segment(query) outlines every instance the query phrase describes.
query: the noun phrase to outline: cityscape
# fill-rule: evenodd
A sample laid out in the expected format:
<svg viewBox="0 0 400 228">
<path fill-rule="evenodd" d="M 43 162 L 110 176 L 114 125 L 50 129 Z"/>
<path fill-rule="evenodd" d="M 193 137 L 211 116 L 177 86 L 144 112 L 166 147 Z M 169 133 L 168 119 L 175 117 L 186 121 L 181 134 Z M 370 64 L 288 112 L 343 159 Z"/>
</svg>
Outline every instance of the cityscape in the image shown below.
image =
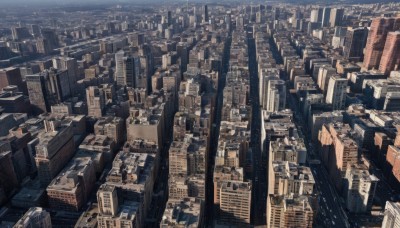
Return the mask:
<svg viewBox="0 0 400 228">
<path fill-rule="evenodd" d="M 366 0 L 320 1 L 256 1 L 224 0 L 220 1 L 114 0 L 88 1 L 30 0 L 0 0 L 0 228 L 214 228 L 362 228 L 400 228 L 400 2 Z"/>
</svg>

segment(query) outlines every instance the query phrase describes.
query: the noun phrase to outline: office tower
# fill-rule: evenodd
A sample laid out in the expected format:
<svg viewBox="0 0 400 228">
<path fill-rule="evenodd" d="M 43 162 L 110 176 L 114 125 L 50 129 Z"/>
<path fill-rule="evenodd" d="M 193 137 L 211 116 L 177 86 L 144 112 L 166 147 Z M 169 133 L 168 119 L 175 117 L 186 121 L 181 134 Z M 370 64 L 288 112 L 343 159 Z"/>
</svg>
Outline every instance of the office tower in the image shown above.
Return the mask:
<svg viewBox="0 0 400 228">
<path fill-rule="evenodd" d="M 51 69 L 42 72 L 36 75 L 27 75 L 26 80 L 29 97 L 33 108 L 34 113 L 51 112 L 51 106 L 60 103 L 70 97 L 71 91 L 69 84 L 69 78 L 67 70 L 59 70 Z"/>
<path fill-rule="evenodd" d="M 204 10 L 203 15 L 203 22 L 208 23 L 209 22 L 208 7 L 207 5 L 204 5 L 204 9 L 202 10 Z"/>
<path fill-rule="evenodd" d="M 6 113 L 30 113 L 30 104 L 29 97 L 26 96 L 19 92 L 17 86 L 6 86 L 8 87 L 4 87 L 2 91 L 0 91 L 0 105 Z"/>
<path fill-rule="evenodd" d="M 346 200 L 346 207 L 350 212 L 355 213 L 365 213 L 370 212 L 375 194 L 377 184 L 379 180 L 376 176 L 370 174 L 367 167 L 362 164 L 349 164 L 346 173 L 344 183 L 344 188 Z"/>
<path fill-rule="evenodd" d="M 344 43 L 347 31 L 347 28 L 345 27 L 336 26 L 335 29 L 334 34 L 332 38 L 332 44 L 333 48 L 340 48 L 344 46 Z"/>
<path fill-rule="evenodd" d="M 368 69 L 378 69 L 381 61 L 381 59 L 387 38 L 387 34 L 392 31 L 397 31 L 400 27 L 400 18 L 376 18 L 372 20 L 364 54 L 364 59 L 363 66 Z"/>
<path fill-rule="evenodd" d="M 331 10 L 330 17 L 330 27 L 332 27 L 341 26 L 344 14 L 344 9 L 342 8 L 335 8 Z"/>
<path fill-rule="evenodd" d="M 169 26 L 173 24 L 172 13 L 173 12 L 169 11 L 167 13 L 168 26 Z"/>
<path fill-rule="evenodd" d="M 97 192 L 97 196 L 99 212 L 100 214 L 109 215 L 115 216 L 118 212 L 119 208 L 117 192 L 117 188 L 115 187 L 116 186 L 103 184 L 103 186 L 102 184 Z"/>
<path fill-rule="evenodd" d="M 267 216 L 267 227 L 270 228 L 285 227 L 308 228 L 313 228 L 313 222 L 314 212 L 309 201 L 309 197 L 305 196 L 290 196 L 286 197 L 284 196 L 268 195 Z"/>
<path fill-rule="evenodd" d="M 343 54 L 348 60 L 357 62 L 362 60 L 364 56 L 363 52 L 365 47 L 368 35 L 368 29 L 364 27 L 359 27 L 361 28 L 354 28 L 347 30 L 346 36 L 345 38 L 343 50 Z"/>
<path fill-rule="evenodd" d="M 142 88 L 143 80 L 140 73 L 140 61 L 139 57 L 128 56 L 123 59 L 123 74 L 125 78 L 124 86 L 125 85 L 134 88 Z"/>
<path fill-rule="evenodd" d="M 26 91 L 25 87 L 23 83 L 21 73 L 19 68 L 10 67 L 8 68 L 0 69 L 0 89 L 2 89 L 8 86 L 15 85 L 13 86 L 17 86 L 19 91 L 24 92 Z"/>
<path fill-rule="evenodd" d="M 251 183 L 245 182 L 227 181 L 222 184 L 220 192 L 220 214 L 219 218 L 222 223 L 232 224 L 239 225 L 245 225 L 250 223 L 251 199 Z"/>
<path fill-rule="evenodd" d="M 266 106 L 262 106 L 269 112 L 274 112 L 285 109 L 286 101 L 286 85 L 284 81 L 282 80 L 269 80 L 268 83 L 268 95 L 266 99 Z"/>
<path fill-rule="evenodd" d="M 33 227 L 48 228 L 52 228 L 50 213 L 49 213 L 42 208 L 38 207 L 32 207 L 23 215 L 13 227 L 16 228 L 29 228 Z"/>
<path fill-rule="evenodd" d="M 114 117 L 109 116 L 105 117 L 102 117 L 98 119 L 94 126 L 94 133 L 97 135 L 103 135 L 113 139 L 116 144 L 117 145 L 121 145 L 125 140 L 124 136 L 125 126 L 124 121 L 123 119 L 119 117 Z"/>
<path fill-rule="evenodd" d="M 98 209 L 99 214 L 97 217 L 98 227 L 111 227 L 115 228 L 120 227 L 140 227 L 140 209 L 139 202 L 126 200 L 125 202 L 121 196 L 119 199 L 118 192 L 118 188 L 114 185 L 106 183 L 100 186 L 98 192 L 97 191 Z"/>
<path fill-rule="evenodd" d="M 280 13 L 280 8 L 276 7 L 275 7 L 273 11 L 273 19 L 275 20 L 279 20 L 281 12 Z"/>
<path fill-rule="evenodd" d="M 340 76 L 332 76 L 329 80 L 326 98 L 326 103 L 331 104 L 332 104 L 333 111 L 334 110 L 342 110 L 345 108 L 346 94 L 346 90 L 347 84 L 348 82 L 346 78 L 340 78 Z"/>
<path fill-rule="evenodd" d="M 397 31 L 393 32 L 389 32 L 387 36 L 380 63 L 379 68 L 380 72 L 381 72 L 387 75 L 393 70 L 397 70 L 400 69 L 400 31 Z"/>
<path fill-rule="evenodd" d="M 310 18 L 310 22 L 315 23 L 319 22 L 318 21 L 318 17 L 319 9 L 312 9 L 311 12 Z"/>
<path fill-rule="evenodd" d="M 48 40 L 44 38 L 38 38 L 36 41 L 36 45 L 37 53 L 38 53 L 42 54 L 47 55 L 51 53 L 52 53 L 53 49 L 50 44 Z"/>
<path fill-rule="evenodd" d="M 315 181 L 313 176 L 309 167 L 301 166 L 294 162 L 282 161 L 273 161 L 269 167 L 268 176 L 269 174 L 268 183 L 268 194 L 279 195 L 289 195 L 293 194 L 298 195 L 310 195 L 313 193 Z"/>
<path fill-rule="evenodd" d="M 106 103 L 105 105 L 105 99 L 103 91 L 99 87 L 93 86 L 89 86 L 86 90 L 86 100 L 88 108 L 88 116 L 101 117 L 103 114 Z"/>
<path fill-rule="evenodd" d="M 231 15 L 229 12 L 226 16 L 225 14 L 225 18 L 224 20 L 226 25 L 226 29 L 229 31 L 233 30 L 232 29 Z"/>
<path fill-rule="evenodd" d="M 38 25 L 32 24 L 31 27 L 30 31 L 31 31 L 32 36 L 37 37 L 41 36 L 40 35 L 40 27 Z"/>
<path fill-rule="evenodd" d="M 384 217 L 382 224 L 382 228 L 396 228 L 400 227 L 400 203 L 398 202 L 393 202 L 387 201 L 386 204 L 385 208 Z"/>
<path fill-rule="evenodd" d="M 323 66 L 319 68 L 317 83 L 319 87 L 323 92 L 324 95 L 326 95 L 328 90 L 328 84 L 330 80 L 330 78 L 336 74 L 336 69 L 332 67 L 329 65 L 323 65 Z"/>
<path fill-rule="evenodd" d="M 323 8 L 322 21 L 322 27 L 328 27 L 329 25 L 330 20 L 331 8 L 327 7 L 325 7 Z"/>
<path fill-rule="evenodd" d="M 69 85 L 71 89 L 71 92 L 75 93 L 75 89 L 77 80 L 82 79 L 78 77 L 78 64 L 76 59 L 68 57 L 61 57 L 59 58 L 54 58 L 52 59 L 53 63 L 53 68 L 57 69 L 58 70 L 67 70 L 68 74 L 69 81 Z"/>
<path fill-rule="evenodd" d="M 126 81 L 124 73 L 124 59 L 125 53 L 122 49 L 115 54 L 115 63 L 116 67 L 115 71 L 115 75 L 114 79 L 117 85 L 121 86 L 125 86 L 126 85 Z"/>
<path fill-rule="evenodd" d="M 79 211 L 89 198 L 91 192 L 94 187 L 96 180 L 95 166 L 91 156 L 86 156 L 84 157 L 77 157 L 73 158 L 71 162 L 67 166 L 60 174 L 56 176 L 46 189 L 48 197 L 49 204 L 52 209 L 70 211 Z"/>
<path fill-rule="evenodd" d="M 13 40 L 21 40 L 26 39 L 31 37 L 31 33 L 30 35 L 28 28 L 24 27 L 13 27 L 11 28 Z"/>
<path fill-rule="evenodd" d="M 346 124 L 338 123 L 333 124 L 326 124 L 322 126 L 322 130 L 320 130 L 318 138 L 321 144 L 321 148 L 320 152 L 322 157 L 328 156 L 328 158 L 326 159 L 329 175 L 335 184 L 337 189 L 341 189 L 342 185 L 342 178 L 345 178 L 346 171 L 349 165 L 356 164 L 358 160 L 358 145 L 351 137 L 352 132 L 350 126 Z"/>
<path fill-rule="evenodd" d="M 43 28 L 41 30 L 41 34 L 44 39 L 48 41 L 48 45 L 49 44 L 51 49 L 54 49 L 58 47 L 59 45 L 58 38 L 54 30 L 53 29 Z"/>
<path fill-rule="evenodd" d="M 71 158 L 75 152 L 75 148 L 73 136 L 73 131 L 72 126 L 67 126 L 61 125 L 61 122 L 57 120 L 51 121 L 45 120 L 45 130 L 37 135 L 38 143 L 35 147 L 36 154 L 35 158 L 36 166 L 37 166 L 39 179 L 42 186 L 47 186 L 52 180 L 61 170 L 64 166 Z"/>
</svg>

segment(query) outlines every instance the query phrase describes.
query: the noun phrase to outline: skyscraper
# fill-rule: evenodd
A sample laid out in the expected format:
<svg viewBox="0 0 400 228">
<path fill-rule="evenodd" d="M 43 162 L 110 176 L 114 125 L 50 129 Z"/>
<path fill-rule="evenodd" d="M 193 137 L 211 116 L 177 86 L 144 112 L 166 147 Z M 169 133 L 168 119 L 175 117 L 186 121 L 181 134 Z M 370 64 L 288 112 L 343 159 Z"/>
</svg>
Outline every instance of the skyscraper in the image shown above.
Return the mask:
<svg viewBox="0 0 400 228">
<path fill-rule="evenodd" d="M 322 27 L 328 27 L 329 25 L 331 12 L 331 8 L 327 7 L 325 7 L 324 9 L 323 7 L 322 22 Z"/>
<path fill-rule="evenodd" d="M 341 26 L 344 14 L 344 9 L 342 8 L 335 8 L 331 10 L 330 17 L 330 27 Z"/>
<path fill-rule="evenodd" d="M 363 51 L 366 44 L 368 33 L 368 29 L 364 27 L 359 27 L 361 28 L 355 28 L 348 30 L 347 31 L 344 43 L 343 54 L 345 57 L 351 61 L 359 61 L 363 59 L 364 55 Z"/>
<path fill-rule="evenodd" d="M 208 6 L 206 5 L 204 5 L 203 21 L 204 22 L 208 22 L 209 20 L 208 10 Z"/>
<path fill-rule="evenodd" d="M 332 76 L 329 80 L 327 94 L 326 99 L 326 103 L 331 104 L 332 104 L 333 111 L 334 110 L 340 110 L 344 109 L 345 105 L 346 95 L 347 79 L 345 78 L 340 78 L 340 76 Z"/>
<path fill-rule="evenodd" d="M 385 215 L 382 224 L 382 228 L 395 228 L 400 227 L 400 203 L 387 201 L 386 203 L 385 210 Z"/>
<path fill-rule="evenodd" d="M 28 92 L 31 103 L 34 107 L 34 113 L 51 112 L 51 106 L 59 103 L 71 96 L 71 90 L 69 84 L 69 79 L 67 70 L 59 70 L 51 69 L 40 73 L 36 75 L 30 75 L 26 76 L 26 80 L 27 84 Z"/>
<path fill-rule="evenodd" d="M 124 80 L 124 85 L 134 88 L 138 88 L 139 84 L 140 84 L 139 79 L 140 81 L 140 59 L 137 57 L 130 56 L 123 58 L 123 74 L 125 81 Z"/>
<path fill-rule="evenodd" d="M 382 57 L 380 62 L 379 69 L 382 73 L 384 73 L 388 75 L 392 70 L 398 70 L 400 66 L 400 31 L 396 31 L 394 32 L 389 32 L 387 36 L 387 37 L 383 51 Z"/>
<path fill-rule="evenodd" d="M 380 63 L 388 33 L 392 31 L 398 30 L 400 27 L 400 17 L 398 18 L 376 18 L 372 21 L 369 32 L 365 50 L 364 55 L 364 59 L 363 66 L 368 69 L 378 69 Z"/>
<path fill-rule="evenodd" d="M 122 86 L 127 85 L 125 84 L 126 82 L 124 72 L 124 58 L 125 54 L 123 50 L 119 50 L 115 55 L 115 63 L 116 67 L 115 71 L 115 75 L 114 79 L 117 85 Z"/>
<path fill-rule="evenodd" d="M 235 224 L 239 225 L 250 224 L 251 199 L 251 183 L 247 182 L 227 181 L 222 184 L 220 192 L 220 217 L 221 222 L 225 222 L 231 224 Z"/>
</svg>

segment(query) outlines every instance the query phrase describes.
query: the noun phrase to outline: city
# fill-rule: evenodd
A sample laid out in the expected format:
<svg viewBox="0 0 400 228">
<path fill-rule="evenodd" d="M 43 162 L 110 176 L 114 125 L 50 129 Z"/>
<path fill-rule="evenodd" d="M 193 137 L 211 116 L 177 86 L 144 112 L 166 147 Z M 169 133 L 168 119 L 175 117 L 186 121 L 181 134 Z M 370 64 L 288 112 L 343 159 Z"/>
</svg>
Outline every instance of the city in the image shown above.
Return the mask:
<svg viewBox="0 0 400 228">
<path fill-rule="evenodd" d="M 311 0 L 295 1 L 157 1 L 95 1 L 5 0 L 0 2 L 0 228 L 55 227 L 95 228 L 184 227 L 350 228 L 365 227 L 400 228 L 400 3 L 370 0 L 321 2 Z"/>
</svg>

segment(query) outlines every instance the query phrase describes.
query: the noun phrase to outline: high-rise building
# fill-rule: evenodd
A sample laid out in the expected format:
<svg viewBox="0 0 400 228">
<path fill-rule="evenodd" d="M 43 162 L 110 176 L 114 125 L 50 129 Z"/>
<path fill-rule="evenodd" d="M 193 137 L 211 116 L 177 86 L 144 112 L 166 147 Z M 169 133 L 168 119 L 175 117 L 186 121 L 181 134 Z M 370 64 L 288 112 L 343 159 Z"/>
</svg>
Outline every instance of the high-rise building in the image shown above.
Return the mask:
<svg viewBox="0 0 400 228">
<path fill-rule="evenodd" d="M 35 227 L 46 228 L 50 228 L 52 227 L 50 213 L 49 213 L 42 208 L 38 207 L 32 207 L 27 211 L 13 227 L 16 228 L 30 228 Z"/>
<path fill-rule="evenodd" d="M 400 31 L 396 31 L 394 32 L 389 32 L 387 36 L 380 63 L 379 68 L 379 70 L 387 75 L 393 70 L 397 70 L 400 69 Z"/>
<path fill-rule="evenodd" d="M 27 85 L 29 97 L 32 105 L 34 113 L 51 112 L 51 106 L 59 103 L 65 100 L 70 97 L 71 93 L 68 72 L 65 70 L 61 70 L 51 69 L 42 72 L 36 75 L 27 75 L 26 78 Z"/>
<path fill-rule="evenodd" d="M 362 60 L 364 56 L 364 55 L 363 51 L 366 44 L 368 33 L 368 29 L 364 27 L 358 27 L 360 28 L 355 28 L 347 30 L 347 31 L 344 43 L 343 53 L 344 57 L 345 57 L 351 61 L 353 61 L 357 62 Z"/>
<path fill-rule="evenodd" d="M 124 59 L 125 53 L 122 49 L 115 54 L 115 64 L 116 66 L 115 71 L 115 75 L 114 79 L 117 85 L 123 86 L 126 85 L 126 81 L 124 73 Z"/>
<path fill-rule="evenodd" d="M 28 28 L 24 27 L 13 27 L 11 28 L 13 40 L 21 40 L 26 39 L 31 37 L 31 33 L 30 35 Z"/>
<path fill-rule="evenodd" d="M 286 104 L 286 85 L 284 81 L 282 80 L 269 80 L 268 83 L 268 95 L 266 101 L 266 106 L 262 106 L 269 112 L 274 112 L 279 111 L 284 109 Z"/>
<path fill-rule="evenodd" d="M 308 228 L 313 228 L 313 222 L 314 212 L 309 201 L 309 197 L 301 195 L 302 196 L 284 196 L 268 195 L 267 216 L 267 228 L 285 227 Z"/>
<path fill-rule="evenodd" d="M 400 27 L 400 18 L 385 18 L 376 18 L 372 20 L 364 54 L 364 59 L 363 66 L 368 69 L 378 69 L 379 65 L 380 65 L 381 59 L 387 38 L 387 34 L 392 31 L 397 31 Z"/>
<path fill-rule="evenodd" d="M 341 26 L 344 14 L 344 9 L 342 8 L 335 8 L 331 10 L 330 17 L 330 27 Z"/>
<path fill-rule="evenodd" d="M 208 22 L 209 22 L 208 7 L 207 5 L 204 5 L 203 11 L 204 9 L 203 16 L 203 22 L 207 23 Z"/>
<path fill-rule="evenodd" d="M 346 207 L 350 212 L 355 213 L 366 213 L 370 211 L 372 206 L 374 196 L 375 196 L 376 187 L 379 180 L 376 176 L 370 174 L 367 167 L 362 164 L 349 164 L 346 172 L 344 184 L 344 188 L 346 200 Z"/>
<path fill-rule="evenodd" d="M 24 87 L 21 74 L 19 68 L 10 67 L 8 68 L 0 69 L 0 90 L 8 86 L 9 86 L 13 85 L 18 87 L 18 90 L 22 92 L 26 92 L 26 90 Z"/>
<path fill-rule="evenodd" d="M 240 225 L 245 225 L 250 223 L 251 199 L 251 183 L 245 182 L 227 181 L 222 184 L 220 192 L 220 214 L 219 219 L 221 223 Z"/>
<path fill-rule="evenodd" d="M 400 203 L 398 202 L 393 202 L 387 201 L 386 203 L 384 217 L 382 224 L 382 228 L 396 228 L 400 227 Z"/>
<path fill-rule="evenodd" d="M 81 207 L 85 204 L 88 199 L 95 184 L 96 180 L 95 168 L 94 162 L 90 156 L 86 156 L 84 157 L 74 157 L 64 170 L 56 177 L 53 180 L 48 186 L 46 190 L 48 196 L 49 204 L 52 209 L 60 210 L 73 211 L 79 211 Z"/>
<path fill-rule="evenodd" d="M 322 27 L 328 27 L 329 25 L 331 12 L 331 8 L 327 7 L 325 7 L 323 8 L 322 19 Z"/>
<path fill-rule="evenodd" d="M 102 135 L 107 136 L 112 139 L 113 139 L 116 144 L 117 145 L 121 145 L 125 140 L 124 136 L 125 128 L 125 124 L 123 119 L 119 117 L 114 117 L 109 116 L 105 117 L 102 117 L 98 119 L 94 126 L 94 133 L 97 135 Z"/>
<path fill-rule="evenodd" d="M 123 72 L 125 79 L 125 85 L 129 87 L 136 88 L 145 88 L 146 82 L 146 77 L 142 77 L 141 71 L 140 68 L 140 57 L 129 56 L 124 58 L 123 63 Z"/>
<path fill-rule="evenodd" d="M 346 78 L 340 78 L 340 76 L 332 76 L 329 80 L 326 98 L 326 103 L 331 104 L 332 104 L 333 111 L 334 110 L 340 110 L 344 109 L 345 105 L 346 97 L 346 92 L 347 84 L 348 82 Z"/>
<path fill-rule="evenodd" d="M 336 69 L 332 67 L 329 65 L 323 65 L 323 66 L 319 68 L 317 83 L 319 87 L 323 92 L 324 95 L 326 95 L 328 90 L 328 84 L 330 80 L 330 78 L 336 74 Z"/>
<path fill-rule="evenodd" d="M 107 184 L 102 184 L 97 193 L 99 215 L 97 217 L 98 227 L 108 227 L 112 228 L 127 227 L 132 228 L 136 227 L 140 227 L 140 207 L 139 202 L 131 201 L 128 200 L 124 202 L 121 198 L 119 199 L 117 191 L 119 190 L 116 186 Z M 120 202 L 123 203 L 121 206 Z"/>
<path fill-rule="evenodd" d="M 64 166 L 71 158 L 75 152 L 75 148 L 73 136 L 73 131 L 72 126 L 67 126 L 61 125 L 61 122 L 57 120 L 51 121 L 45 120 L 45 130 L 38 135 L 38 143 L 35 147 L 36 156 L 35 157 L 36 167 L 37 165 L 39 179 L 42 186 L 48 185 L 52 180 L 61 170 Z"/>
<path fill-rule="evenodd" d="M 88 110 L 88 114 L 89 116 L 100 117 L 102 116 L 104 111 L 105 105 L 105 98 L 102 89 L 99 88 L 95 86 L 89 86 L 86 90 L 86 99 Z"/>
</svg>

